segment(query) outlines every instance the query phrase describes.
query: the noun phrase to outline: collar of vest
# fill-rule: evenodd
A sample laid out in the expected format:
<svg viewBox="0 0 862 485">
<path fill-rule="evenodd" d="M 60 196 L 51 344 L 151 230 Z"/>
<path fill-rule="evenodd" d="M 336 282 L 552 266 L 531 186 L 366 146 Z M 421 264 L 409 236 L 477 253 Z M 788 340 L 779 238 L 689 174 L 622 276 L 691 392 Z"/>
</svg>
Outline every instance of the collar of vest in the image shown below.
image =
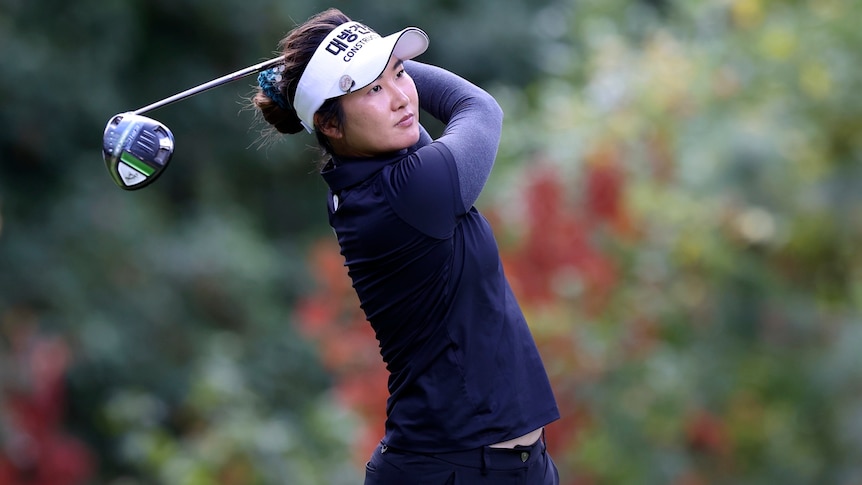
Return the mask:
<svg viewBox="0 0 862 485">
<path fill-rule="evenodd" d="M 418 143 L 412 147 L 383 157 L 359 158 L 333 156 L 320 172 L 332 192 L 337 192 L 361 183 L 368 179 L 388 165 L 395 163 L 414 151 L 418 148 Z"/>
</svg>

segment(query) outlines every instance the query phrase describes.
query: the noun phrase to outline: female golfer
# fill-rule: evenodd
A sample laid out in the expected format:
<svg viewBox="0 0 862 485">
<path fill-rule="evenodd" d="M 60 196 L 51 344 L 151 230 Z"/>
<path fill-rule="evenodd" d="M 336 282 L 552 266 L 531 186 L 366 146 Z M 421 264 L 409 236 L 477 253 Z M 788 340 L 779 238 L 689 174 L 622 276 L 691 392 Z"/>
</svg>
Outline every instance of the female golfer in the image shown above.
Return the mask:
<svg viewBox="0 0 862 485">
<path fill-rule="evenodd" d="M 328 214 L 361 306 L 378 339 L 380 352 L 390 374 L 385 435 L 366 466 L 366 485 L 425 484 L 558 484 L 558 472 L 545 447 L 543 427 L 560 417 L 545 370 L 528 327 L 503 272 L 497 246 L 488 223 L 473 206 L 492 169 L 501 132 L 502 112 L 495 100 L 480 88 L 445 70 L 409 60 L 427 50 L 428 36 L 415 27 L 384 37 L 333 8 L 315 16 L 290 32 L 280 43 L 285 63 L 259 75 L 260 88 L 253 100 L 267 122 L 281 133 L 313 132 L 325 154 L 321 173 L 329 187 Z M 443 135 L 433 141 L 419 125 L 420 107 L 445 124 Z"/>
</svg>

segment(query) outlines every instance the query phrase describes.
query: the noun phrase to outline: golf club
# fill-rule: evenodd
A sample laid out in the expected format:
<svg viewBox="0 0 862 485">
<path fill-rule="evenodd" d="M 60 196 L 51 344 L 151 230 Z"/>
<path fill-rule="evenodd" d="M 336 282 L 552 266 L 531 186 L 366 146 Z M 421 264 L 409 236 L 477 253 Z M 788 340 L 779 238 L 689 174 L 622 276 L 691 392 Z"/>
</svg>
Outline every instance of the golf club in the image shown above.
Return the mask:
<svg viewBox="0 0 862 485">
<path fill-rule="evenodd" d="M 133 111 L 121 113 L 111 117 L 106 126 L 103 137 L 103 157 L 111 177 L 120 188 L 127 190 L 136 190 L 151 184 L 166 169 L 174 151 L 174 138 L 172 132 L 163 124 L 142 114 L 222 85 L 269 68 L 283 60 L 283 55 L 240 70 L 205 83 Z"/>
</svg>

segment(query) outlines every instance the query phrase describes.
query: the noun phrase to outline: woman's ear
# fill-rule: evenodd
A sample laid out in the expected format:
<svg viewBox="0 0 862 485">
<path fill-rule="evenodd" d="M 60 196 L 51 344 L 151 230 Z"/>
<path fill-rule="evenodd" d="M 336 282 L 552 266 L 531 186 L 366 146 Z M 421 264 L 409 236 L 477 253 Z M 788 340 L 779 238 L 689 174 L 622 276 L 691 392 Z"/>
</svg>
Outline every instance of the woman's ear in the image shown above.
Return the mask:
<svg viewBox="0 0 862 485">
<path fill-rule="evenodd" d="M 339 139 L 343 137 L 343 133 L 340 127 L 335 119 L 331 118 L 325 123 L 321 123 L 321 116 L 318 114 L 314 114 L 314 124 L 319 128 L 320 132 L 329 138 L 334 139 Z"/>
</svg>

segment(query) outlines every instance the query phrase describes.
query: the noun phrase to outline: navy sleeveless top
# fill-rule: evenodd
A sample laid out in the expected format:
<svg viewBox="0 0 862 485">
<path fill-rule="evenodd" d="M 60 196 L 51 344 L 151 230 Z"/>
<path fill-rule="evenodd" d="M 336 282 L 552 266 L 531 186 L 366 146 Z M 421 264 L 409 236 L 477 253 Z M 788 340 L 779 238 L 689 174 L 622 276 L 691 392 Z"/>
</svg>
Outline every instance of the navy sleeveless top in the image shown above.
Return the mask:
<svg viewBox="0 0 862 485">
<path fill-rule="evenodd" d="M 384 442 L 393 447 L 418 452 L 442 452 L 468 450 L 518 437 L 558 419 L 559 413 L 543 363 L 524 317 L 505 277 L 494 236 L 488 222 L 474 207 L 464 210 L 456 161 L 444 142 L 436 141 L 385 157 L 356 159 L 334 157 L 321 173 L 329 187 L 329 221 L 335 232 L 362 309 L 375 332 L 389 376 Z"/>
</svg>

